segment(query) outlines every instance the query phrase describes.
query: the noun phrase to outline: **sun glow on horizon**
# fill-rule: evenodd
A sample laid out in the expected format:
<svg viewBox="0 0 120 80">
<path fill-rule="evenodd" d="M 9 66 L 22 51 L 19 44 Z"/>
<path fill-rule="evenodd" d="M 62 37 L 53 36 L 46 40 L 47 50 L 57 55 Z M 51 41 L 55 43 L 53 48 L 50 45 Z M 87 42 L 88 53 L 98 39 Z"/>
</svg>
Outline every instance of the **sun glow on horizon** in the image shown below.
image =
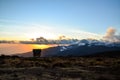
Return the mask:
<svg viewBox="0 0 120 80">
<path fill-rule="evenodd" d="M 33 47 L 31 48 L 36 49 L 44 49 L 56 46 L 58 45 L 43 45 L 45 44 L 38 45 L 36 44 L 31 46 Z"/>
</svg>

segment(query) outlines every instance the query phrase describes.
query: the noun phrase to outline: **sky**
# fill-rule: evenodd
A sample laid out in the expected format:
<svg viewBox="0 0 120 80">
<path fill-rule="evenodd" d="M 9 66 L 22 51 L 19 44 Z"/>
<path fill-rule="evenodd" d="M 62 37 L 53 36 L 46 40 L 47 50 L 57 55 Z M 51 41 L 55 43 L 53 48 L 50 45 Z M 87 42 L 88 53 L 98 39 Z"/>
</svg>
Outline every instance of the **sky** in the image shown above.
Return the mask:
<svg viewBox="0 0 120 80">
<path fill-rule="evenodd" d="M 57 39 L 58 37 L 59 36 L 64 35 L 68 38 L 75 38 L 79 39 L 88 38 L 93 38 L 98 39 L 105 35 L 107 29 L 110 27 L 114 28 L 117 32 L 116 34 L 120 34 L 120 0 L 0 0 L 0 40 L 29 40 L 32 38 L 36 38 L 41 36 L 46 38 L 49 39 Z"/>
</svg>

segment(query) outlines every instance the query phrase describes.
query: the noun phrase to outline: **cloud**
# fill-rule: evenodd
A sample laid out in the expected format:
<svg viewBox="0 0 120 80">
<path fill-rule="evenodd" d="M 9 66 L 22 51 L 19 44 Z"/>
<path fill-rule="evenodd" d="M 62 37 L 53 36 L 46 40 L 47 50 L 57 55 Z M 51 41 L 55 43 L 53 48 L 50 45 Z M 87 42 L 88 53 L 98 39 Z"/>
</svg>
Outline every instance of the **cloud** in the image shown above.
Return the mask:
<svg viewBox="0 0 120 80">
<path fill-rule="evenodd" d="M 71 33 L 70 31 L 71 35 L 76 36 L 77 39 L 98 39 L 96 40 L 102 39 L 102 35 L 95 33 L 85 31 L 79 30 L 74 30 L 76 29 L 72 30 L 71 29 Z"/>
<path fill-rule="evenodd" d="M 114 28 L 110 27 L 111 28 L 108 28 L 105 36 L 108 37 L 113 37 L 115 35 L 116 31 Z"/>
<path fill-rule="evenodd" d="M 117 32 L 115 28 L 111 27 L 109 27 L 106 32 L 103 38 L 105 40 L 112 42 L 120 42 L 120 35 L 116 35 L 116 31 Z"/>
</svg>

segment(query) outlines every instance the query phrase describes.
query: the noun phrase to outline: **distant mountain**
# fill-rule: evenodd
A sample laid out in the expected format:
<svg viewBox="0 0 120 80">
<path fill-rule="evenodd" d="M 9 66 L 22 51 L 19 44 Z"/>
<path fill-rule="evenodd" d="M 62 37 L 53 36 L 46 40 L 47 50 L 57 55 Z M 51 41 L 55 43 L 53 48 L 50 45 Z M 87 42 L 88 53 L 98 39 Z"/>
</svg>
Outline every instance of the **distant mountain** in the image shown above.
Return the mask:
<svg viewBox="0 0 120 80">
<path fill-rule="evenodd" d="M 70 56 L 92 56 L 103 55 L 107 56 L 110 55 L 114 56 L 112 55 L 116 55 L 120 56 L 119 54 L 120 52 L 120 43 L 116 43 L 103 41 L 93 40 L 88 40 L 85 39 L 81 40 L 77 42 L 73 43 L 68 46 L 59 46 L 46 49 L 42 50 L 41 57 L 46 57 L 61 56 L 65 57 Z M 29 57 L 32 57 L 32 52 L 27 52 L 29 53 L 19 54 L 19 56 Z"/>
<path fill-rule="evenodd" d="M 59 52 L 55 55 L 53 56 L 85 56 L 89 55 L 98 54 L 99 52 L 99 54 L 107 52 L 109 53 L 113 52 L 111 53 L 115 52 L 120 53 L 120 43 L 116 43 L 103 41 L 93 40 L 87 40 L 83 39 L 85 40 L 81 40 L 69 46 L 62 46 L 60 50 L 60 52 Z"/>
<path fill-rule="evenodd" d="M 55 56 L 83 56 L 92 55 L 97 53 L 101 53 L 115 51 L 120 51 L 120 47 L 114 47 L 100 46 L 92 46 L 84 45 L 86 46 L 81 46 L 75 47 L 62 51 L 58 52 Z"/>
</svg>

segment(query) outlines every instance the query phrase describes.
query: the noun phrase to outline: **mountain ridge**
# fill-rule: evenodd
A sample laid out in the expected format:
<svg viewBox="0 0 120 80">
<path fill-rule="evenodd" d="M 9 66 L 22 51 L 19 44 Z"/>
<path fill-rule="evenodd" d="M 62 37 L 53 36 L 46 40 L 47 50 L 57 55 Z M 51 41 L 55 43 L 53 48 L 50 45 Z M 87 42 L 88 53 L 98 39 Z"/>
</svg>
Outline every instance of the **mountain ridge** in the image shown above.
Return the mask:
<svg viewBox="0 0 120 80">
<path fill-rule="evenodd" d="M 68 46 L 61 46 L 53 47 L 45 49 L 42 50 L 41 57 L 56 57 L 63 56 L 61 57 L 74 56 L 72 57 L 77 56 L 91 56 L 100 54 L 103 55 L 101 54 L 106 54 L 106 57 L 108 54 L 108 57 L 110 52 L 112 56 L 116 55 L 120 55 L 118 54 L 114 54 L 117 53 L 115 52 L 120 53 L 120 43 L 110 42 L 103 41 L 93 40 L 88 40 L 85 39 L 81 40 L 72 44 L 71 44 Z M 28 52 L 29 53 L 19 54 L 17 55 L 27 57 L 32 57 L 32 52 Z"/>
</svg>

